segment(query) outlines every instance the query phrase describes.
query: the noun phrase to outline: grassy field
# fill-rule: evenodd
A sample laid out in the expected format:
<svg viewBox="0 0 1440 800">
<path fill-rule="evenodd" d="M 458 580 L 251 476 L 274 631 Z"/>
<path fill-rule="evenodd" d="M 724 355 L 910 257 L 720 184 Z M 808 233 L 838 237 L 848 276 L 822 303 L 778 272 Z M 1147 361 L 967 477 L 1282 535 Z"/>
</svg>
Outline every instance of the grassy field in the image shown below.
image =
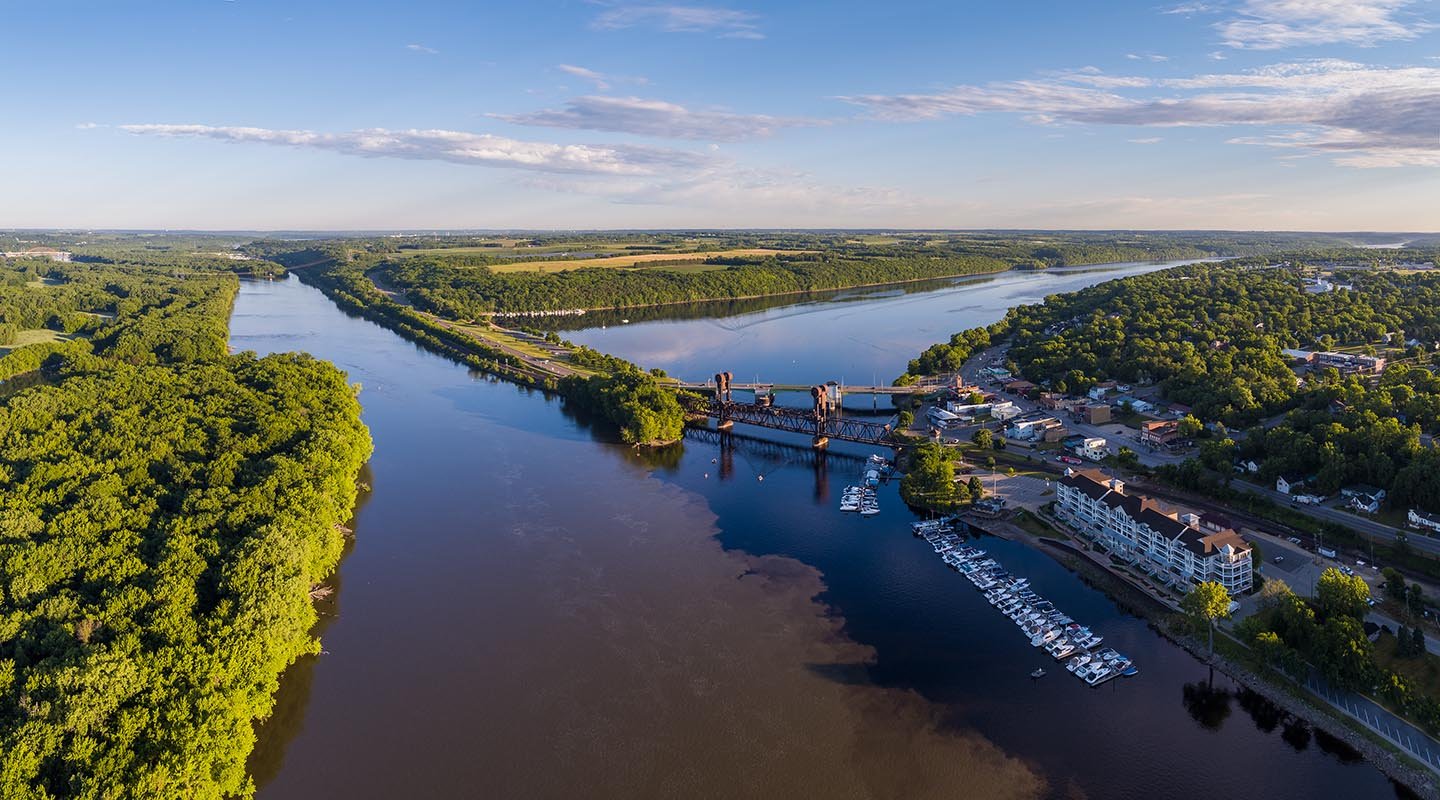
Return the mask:
<svg viewBox="0 0 1440 800">
<path fill-rule="evenodd" d="M 1419 658 L 1400 658 L 1395 655 L 1397 639 L 1389 633 L 1382 633 L 1374 648 L 1376 662 L 1382 667 L 1401 674 L 1417 693 L 1432 696 L 1440 696 L 1440 659 L 1428 653 Z"/>
<path fill-rule="evenodd" d="M 681 252 L 634 254 L 558 260 L 536 260 L 490 267 L 497 272 L 511 272 L 534 271 L 557 272 L 585 268 L 632 268 L 663 264 L 668 267 L 673 263 L 690 262 L 695 265 L 711 257 L 760 256 L 789 252 L 799 252 L 760 248 L 702 252 Z"/>
<path fill-rule="evenodd" d="M 14 342 L 8 345 L 0 346 L 0 355 L 7 354 L 13 350 L 24 346 L 49 342 L 65 341 L 73 337 L 48 329 L 31 329 L 18 332 Z"/>
</svg>

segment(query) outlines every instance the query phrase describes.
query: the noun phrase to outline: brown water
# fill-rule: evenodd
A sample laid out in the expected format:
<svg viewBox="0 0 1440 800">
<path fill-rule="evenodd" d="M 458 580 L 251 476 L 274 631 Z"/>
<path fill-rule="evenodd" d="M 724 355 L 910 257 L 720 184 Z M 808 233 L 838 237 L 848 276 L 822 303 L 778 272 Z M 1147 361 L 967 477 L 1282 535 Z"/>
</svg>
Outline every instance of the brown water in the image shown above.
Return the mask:
<svg viewBox="0 0 1440 800">
<path fill-rule="evenodd" d="M 366 498 L 322 628 L 325 653 L 290 670 L 252 765 L 262 798 L 474 797 L 495 798 L 807 797 L 1152 798 L 1393 796 L 1389 782 L 1346 749 L 1235 689 L 1045 555 L 1010 542 L 983 545 L 1047 596 L 1136 659 L 1142 674 L 1092 690 L 1065 675 L 1029 680 L 1041 657 L 968 585 L 907 533 L 910 517 L 890 487 L 882 492 L 883 514 L 868 520 L 835 511 L 835 498 L 858 466 L 842 444 L 829 456 L 742 440 L 698 441 L 647 456 L 604 441 L 549 398 L 482 378 L 337 310 L 316 291 L 294 281 L 245 283 L 231 325 L 236 349 L 305 350 L 334 361 L 364 386 L 361 397 L 376 445 Z M 1004 312 L 986 305 L 957 320 L 956 296 L 940 312 L 961 323 Z M 844 314 L 864 329 L 867 303 L 850 301 Z M 895 298 L 878 298 L 869 308 L 889 321 Z M 704 346 L 704 325 L 685 334 Z"/>
</svg>

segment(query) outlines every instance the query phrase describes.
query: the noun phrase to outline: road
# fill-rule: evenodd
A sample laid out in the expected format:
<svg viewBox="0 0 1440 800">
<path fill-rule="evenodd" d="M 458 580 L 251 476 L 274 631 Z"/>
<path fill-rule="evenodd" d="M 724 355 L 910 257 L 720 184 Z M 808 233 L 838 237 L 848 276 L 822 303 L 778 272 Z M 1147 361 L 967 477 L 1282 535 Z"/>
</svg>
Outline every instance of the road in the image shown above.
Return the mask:
<svg viewBox="0 0 1440 800">
<path fill-rule="evenodd" d="M 1359 721 L 1423 763 L 1432 770 L 1440 773 L 1440 744 L 1414 726 L 1385 709 L 1374 701 L 1355 693 L 1336 689 L 1328 685 L 1318 673 L 1312 673 L 1306 684 L 1307 688 L 1350 716 Z"/>
</svg>

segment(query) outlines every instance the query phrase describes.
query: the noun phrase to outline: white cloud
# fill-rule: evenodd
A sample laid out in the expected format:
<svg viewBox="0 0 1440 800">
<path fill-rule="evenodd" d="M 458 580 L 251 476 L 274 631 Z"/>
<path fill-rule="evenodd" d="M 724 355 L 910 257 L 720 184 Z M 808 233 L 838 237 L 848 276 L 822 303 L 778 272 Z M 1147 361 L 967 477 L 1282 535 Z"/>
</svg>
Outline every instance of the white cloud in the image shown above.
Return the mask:
<svg viewBox="0 0 1440 800">
<path fill-rule="evenodd" d="M 650 83 L 646 77 L 607 74 L 595 70 L 580 66 L 568 64 L 559 64 L 555 68 L 567 74 L 591 82 L 598 91 L 608 91 L 614 84 L 621 83 L 644 85 Z"/>
<path fill-rule="evenodd" d="M 680 105 L 657 100 L 629 97 L 587 96 L 570 100 L 562 109 L 548 109 L 517 115 L 495 115 L 498 119 L 523 125 L 618 132 L 656 137 L 708 141 L 734 141 L 771 135 L 777 128 L 821 124 L 817 121 L 721 111 L 692 110 Z"/>
<path fill-rule="evenodd" d="M 1219 61 L 1227 60 L 1228 56 L 1224 53 L 1220 51 L 1215 51 L 1208 54 L 1208 58 L 1212 60 Z"/>
<path fill-rule="evenodd" d="M 436 55 L 440 51 L 424 45 L 416 43 L 406 44 L 406 49 L 416 52 L 429 55 Z"/>
<path fill-rule="evenodd" d="M 570 145 L 523 141 L 486 134 L 441 130 L 401 130 L 367 129 L 339 133 L 185 124 L 135 124 L 117 126 L 132 134 L 176 138 L 201 138 L 228 142 L 255 143 L 313 149 L 364 157 L 443 161 L 458 164 L 510 168 L 543 172 L 617 176 L 651 176 L 671 172 L 700 169 L 712 163 L 711 157 L 686 151 L 630 145 Z"/>
<path fill-rule="evenodd" d="M 1129 60 L 1143 60 L 1153 62 L 1164 62 L 1169 60 L 1168 56 L 1157 54 L 1142 54 L 1130 53 L 1125 56 Z"/>
<path fill-rule="evenodd" d="M 1155 144 L 1163 141 L 1163 137 L 1146 137 L 1144 138 L 1135 138 L 1127 140 L 1128 142 L 1136 144 L 1146 145 Z"/>
<path fill-rule="evenodd" d="M 555 68 L 565 73 L 593 83 L 596 89 L 603 91 L 610 89 L 609 81 L 602 73 L 583 67 L 566 64 L 560 64 Z"/>
<path fill-rule="evenodd" d="M 1337 164 L 1358 167 L 1401 166 L 1440 166 L 1440 68 L 1424 66 L 1400 68 L 1379 67 L 1332 59 L 1285 63 L 1246 72 L 1213 74 L 1158 81 L 1097 80 L 1107 77 L 1088 70 L 1041 79 L 956 87 L 936 94 L 862 96 L 845 99 L 868 108 L 876 119 L 915 120 L 988 113 L 1014 113 L 1040 124 L 1076 123 L 1081 124 L 1162 127 L 1207 126 L 1250 126 L 1272 129 L 1262 136 L 1231 139 L 1236 143 L 1282 147 L 1332 156 Z"/>
<path fill-rule="evenodd" d="M 1212 4 L 1197 2 L 1190 2 L 1181 4 L 1161 11 L 1165 14 L 1190 16 L 1200 14 L 1215 13 L 1221 9 Z"/>
<path fill-rule="evenodd" d="M 628 4 L 609 7 L 594 20 L 593 27 L 602 30 L 616 30 L 635 27 L 644 27 L 672 33 L 712 33 L 722 38 L 761 39 L 765 36 L 758 29 L 758 16 L 750 12 L 711 6 Z"/>
<path fill-rule="evenodd" d="M 1224 43 L 1232 48 L 1261 50 L 1340 43 L 1368 47 L 1384 41 L 1413 39 L 1434 26 L 1405 12 L 1417 0 L 1244 0 L 1235 10 L 1236 16 L 1216 24 Z"/>
</svg>

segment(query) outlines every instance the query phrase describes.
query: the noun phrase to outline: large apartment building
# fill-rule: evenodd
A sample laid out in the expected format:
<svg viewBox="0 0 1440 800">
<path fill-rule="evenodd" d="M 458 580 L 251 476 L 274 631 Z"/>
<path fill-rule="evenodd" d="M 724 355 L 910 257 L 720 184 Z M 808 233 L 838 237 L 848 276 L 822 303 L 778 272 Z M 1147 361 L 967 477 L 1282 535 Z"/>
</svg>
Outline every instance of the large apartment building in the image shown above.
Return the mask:
<svg viewBox="0 0 1440 800">
<path fill-rule="evenodd" d="M 1056 513 L 1080 534 L 1096 542 L 1117 557 L 1149 565 L 1154 572 L 1189 585 L 1209 580 L 1222 584 L 1233 596 L 1249 590 L 1254 586 L 1251 547 L 1230 526 L 1208 522 L 1197 514 L 1177 514 L 1151 498 L 1124 493 L 1124 483 L 1095 470 L 1069 470 L 1057 483 Z"/>
</svg>

